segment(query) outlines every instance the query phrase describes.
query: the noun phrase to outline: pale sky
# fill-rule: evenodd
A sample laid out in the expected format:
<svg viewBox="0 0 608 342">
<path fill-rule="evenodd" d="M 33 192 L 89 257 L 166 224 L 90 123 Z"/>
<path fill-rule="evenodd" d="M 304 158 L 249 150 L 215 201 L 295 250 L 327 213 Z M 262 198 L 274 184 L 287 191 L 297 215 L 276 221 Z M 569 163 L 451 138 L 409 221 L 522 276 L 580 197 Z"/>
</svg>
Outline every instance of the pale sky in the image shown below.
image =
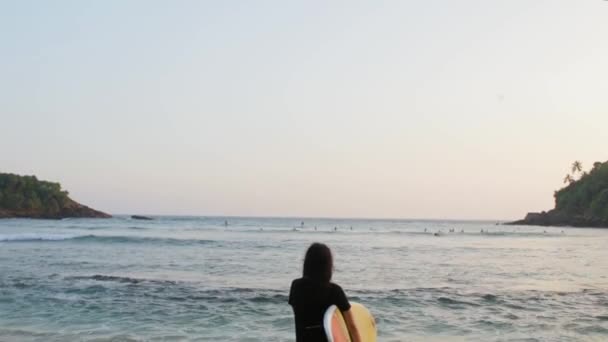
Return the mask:
<svg viewBox="0 0 608 342">
<path fill-rule="evenodd" d="M 275 1 L 0 1 L 0 171 L 27 174 L 62 183 L 76 201 L 112 213 L 284 216 L 485 219 L 517 219 L 527 212 L 553 208 L 553 191 L 559 188 L 572 160 L 581 160 L 586 169 L 596 160 L 608 160 L 608 0 L 581 0 Z"/>
</svg>

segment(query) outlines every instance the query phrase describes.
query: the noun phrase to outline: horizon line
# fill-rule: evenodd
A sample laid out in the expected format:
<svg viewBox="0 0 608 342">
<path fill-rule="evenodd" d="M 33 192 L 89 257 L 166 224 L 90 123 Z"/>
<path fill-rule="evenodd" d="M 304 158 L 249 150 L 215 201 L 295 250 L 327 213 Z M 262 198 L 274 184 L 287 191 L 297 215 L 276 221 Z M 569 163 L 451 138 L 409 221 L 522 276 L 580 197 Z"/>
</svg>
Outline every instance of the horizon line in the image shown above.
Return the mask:
<svg viewBox="0 0 608 342">
<path fill-rule="evenodd" d="M 445 221 L 478 222 L 510 222 L 517 219 L 477 219 L 433 218 L 423 218 L 373 217 L 351 217 L 337 216 L 333 217 L 323 216 L 296 216 L 290 215 L 286 216 L 258 215 L 230 215 L 212 214 L 208 215 L 200 214 L 156 214 L 134 213 L 130 214 L 120 213 L 109 213 L 113 216 L 129 216 L 137 215 L 155 217 L 182 217 L 184 218 L 191 217 L 222 218 L 247 218 L 270 219 L 296 219 L 300 220 L 311 219 L 324 220 L 322 219 L 335 220 L 360 220 L 405 221 Z"/>
</svg>

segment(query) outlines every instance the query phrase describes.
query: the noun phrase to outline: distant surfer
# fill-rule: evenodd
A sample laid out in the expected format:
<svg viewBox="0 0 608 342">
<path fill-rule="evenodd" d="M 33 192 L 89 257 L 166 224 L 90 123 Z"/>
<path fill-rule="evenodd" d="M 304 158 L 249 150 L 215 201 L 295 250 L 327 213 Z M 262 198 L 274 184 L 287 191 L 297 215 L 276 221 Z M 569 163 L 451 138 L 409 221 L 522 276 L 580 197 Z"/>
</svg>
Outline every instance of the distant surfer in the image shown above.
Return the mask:
<svg viewBox="0 0 608 342">
<path fill-rule="evenodd" d="M 354 322 L 354 318 L 350 310 L 351 306 L 342 288 L 331 281 L 333 270 L 333 259 L 331 251 L 325 244 L 313 243 L 307 250 L 304 261 L 302 277 L 294 280 L 291 285 L 288 303 L 292 306 L 295 318 L 296 342 L 308 342 L 327 341 L 323 326 L 323 319 L 325 311 L 332 305 L 336 305 L 343 314 L 354 342 L 362 342 L 359 333 Z"/>
<path fill-rule="evenodd" d="M 224 225 L 226 228 L 228 226 L 228 222 L 229 221 L 225 220 Z"/>
</svg>

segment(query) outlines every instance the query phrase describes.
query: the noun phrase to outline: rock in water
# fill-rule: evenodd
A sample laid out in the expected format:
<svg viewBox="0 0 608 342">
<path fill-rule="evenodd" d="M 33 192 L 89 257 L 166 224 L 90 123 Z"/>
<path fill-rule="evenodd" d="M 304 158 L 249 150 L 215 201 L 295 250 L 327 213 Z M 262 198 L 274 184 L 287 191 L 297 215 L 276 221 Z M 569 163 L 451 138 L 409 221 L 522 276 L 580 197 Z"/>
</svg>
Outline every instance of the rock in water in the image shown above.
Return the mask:
<svg viewBox="0 0 608 342">
<path fill-rule="evenodd" d="M 137 220 L 153 220 L 153 218 L 145 216 L 139 215 L 132 215 L 131 218 Z"/>
</svg>

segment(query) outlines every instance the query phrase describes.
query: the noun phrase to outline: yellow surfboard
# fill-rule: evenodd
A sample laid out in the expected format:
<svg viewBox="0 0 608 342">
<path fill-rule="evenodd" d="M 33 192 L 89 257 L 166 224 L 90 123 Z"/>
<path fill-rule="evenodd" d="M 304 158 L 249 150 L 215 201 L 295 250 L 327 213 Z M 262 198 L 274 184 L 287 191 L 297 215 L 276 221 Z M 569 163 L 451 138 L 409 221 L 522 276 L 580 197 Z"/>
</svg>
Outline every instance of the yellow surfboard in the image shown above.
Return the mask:
<svg viewBox="0 0 608 342">
<path fill-rule="evenodd" d="M 324 327 L 328 341 L 331 342 L 351 342 L 351 340 L 347 326 L 339 309 L 334 304 L 326 310 L 324 317 Z M 374 318 L 367 308 L 361 304 L 351 302 L 351 311 L 357 328 L 363 342 L 376 342 L 377 334 L 376 326 Z"/>
<path fill-rule="evenodd" d="M 323 322 L 324 328 L 328 342 L 351 342 L 347 327 L 343 317 L 339 309 L 335 305 L 331 305 L 326 311 L 324 315 L 324 320 Z"/>
</svg>

